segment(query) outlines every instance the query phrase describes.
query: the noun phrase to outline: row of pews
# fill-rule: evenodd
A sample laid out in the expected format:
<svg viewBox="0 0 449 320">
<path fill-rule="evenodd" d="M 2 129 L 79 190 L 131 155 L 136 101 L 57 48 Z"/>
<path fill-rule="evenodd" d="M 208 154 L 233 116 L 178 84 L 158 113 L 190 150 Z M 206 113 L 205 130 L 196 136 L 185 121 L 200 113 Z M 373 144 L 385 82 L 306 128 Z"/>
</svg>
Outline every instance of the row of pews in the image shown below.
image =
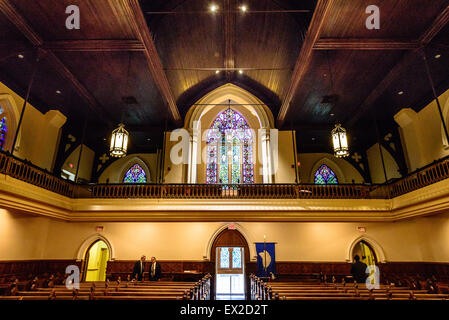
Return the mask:
<svg viewBox="0 0 449 320">
<path fill-rule="evenodd" d="M 253 274 L 250 274 L 250 281 L 251 299 L 254 300 L 449 300 L 449 293 L 440 293 L 436 290 L 409 288 L 411 287 L 400 287 L 392 285 L 380 285 L 375 289 L 370 289 L 364 284 L 340 282 L 326 283 L 277 282 L 265 282 Z"/>
<path fill-rule="evenodd" d="M 166 281 L 148 282 L 126 281 L 123 282 L 119 279 L 113 282 L 107 280 L 104 282 L 84 282 L 79 284 L 79 288 L 68 289 L 64 284 L 56 284 L 49 281 L 47 287 L 39 287 L 35 283 L 23 285 L 16 280 L 9 286 L 6 294 L 0 296 L 0 300 L 211 300 L 211 275 L 209 273 L 197 282 L 182 282 Z"/>
</svg>

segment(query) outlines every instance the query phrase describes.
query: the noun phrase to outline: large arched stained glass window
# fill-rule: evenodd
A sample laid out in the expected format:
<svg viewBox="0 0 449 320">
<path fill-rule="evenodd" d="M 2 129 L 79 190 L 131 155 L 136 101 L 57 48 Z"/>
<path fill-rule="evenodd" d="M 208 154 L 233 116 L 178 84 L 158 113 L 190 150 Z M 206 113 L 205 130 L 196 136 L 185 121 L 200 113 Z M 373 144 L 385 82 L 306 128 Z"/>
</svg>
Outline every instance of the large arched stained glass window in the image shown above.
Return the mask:
<svg viewBox="0 0 449 320">
<path fill-rule="evenodd" d="M 126 183 L 132 183 L 136 184 L 145 183 L 147 182 L 147 179 L 146 174 L 144 170 L 139 164 L 134 164 L 126 173 L 123 182 Z"/>
<path fill-rule="evenodd" d="M 338 184 L 338 180 L 336 175 L 329 167 L 324 164 L 319 167 L 315 174 L 315 184 Z"/>
<path fill-rule="evenodd" d="M 6 117 L 3 117 L 0 121 L 0 149 L 3 150 L 5 146 L 6 141 L 7 129 L 7 124 Z"/>
<path fill-rule="evenodd" d="M 207 158 L 206 183 L 211 184 L 245 184 L 254 183 L 254 176 L 252 142 L 252 133 L 244 117 L 239 113 L 229 108 L 218 115 L 212 124 L 207 136 Z"/>
</svg>

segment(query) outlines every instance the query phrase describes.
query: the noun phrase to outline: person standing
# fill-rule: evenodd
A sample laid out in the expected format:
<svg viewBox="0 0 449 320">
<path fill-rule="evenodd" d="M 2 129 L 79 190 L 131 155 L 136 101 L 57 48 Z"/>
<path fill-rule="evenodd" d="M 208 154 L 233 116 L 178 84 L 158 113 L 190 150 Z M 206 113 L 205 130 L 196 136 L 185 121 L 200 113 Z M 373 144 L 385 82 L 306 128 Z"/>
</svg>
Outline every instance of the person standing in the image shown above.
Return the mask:
<svg viewBox="0 0 449 320">
<path fill-rule="evenodd" d="M 357 283 L 364 283 L 367 277 L 366 271 L 367 267 L 368 266 L 364 263 L 360 261 L 360 257 L 357 255 L 354 256 L 355 263 L 353 263 L 351 267 L 351 271 L 350 271 L 354 279 Z"/>
<path fill-rule="evenodd" d="M 160 263 L 157 262 L 155 257 L 153 257 L 151 258 L 150 275 L 150 281 L 158 281 L 161 277 L 161 268 Z"/>
<path fill-rule="evenodd" d="M 142 255 L 140 260 L 135 263 L 133 271 L 132 278 L 137 278 L 138 281 L 142 281 L 145 269 L 145 262 L 146 258 L 145 255 Z"/>
</svg>

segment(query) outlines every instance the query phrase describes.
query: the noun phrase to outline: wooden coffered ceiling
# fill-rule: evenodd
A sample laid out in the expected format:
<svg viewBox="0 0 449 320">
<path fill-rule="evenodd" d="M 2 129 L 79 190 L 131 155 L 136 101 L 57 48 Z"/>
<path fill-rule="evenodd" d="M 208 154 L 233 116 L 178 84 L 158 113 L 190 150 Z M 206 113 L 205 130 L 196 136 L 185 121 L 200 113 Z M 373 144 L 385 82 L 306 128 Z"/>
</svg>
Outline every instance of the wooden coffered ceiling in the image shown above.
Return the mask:
<svg viewBox="0 0 449 320">
<path fill-rule="evenodd" d="M 327 151 L 329 129 L 336 120 L 341 121 L 348 129 L 357 131 L 371 121 L 373 111 L 381 118 L 390 118 L 402 107 L 422 108 L 432 97 L 430 87 L 425 76 L 421 53 L 424 47 L 438 92 L 448 89 L 449 59 L 449 0 L 433 0 L 425 5 L 419 0 L 379 0 L 375 3 L 365 0 L 309 0 L 305 1 L 281 0 L 216 0 L 217 13 L 209 12 L 210 0 L 37 0 L 0 0 L 0 80 L 23 95 L 31 74 L 37 47 L 41 56 L 35 83 L 31 91 L 31 103 L 40 109 L 58 108 L 68 116 L 70 124 L 76 129 L 89 111 L 90 144 L 100 145 L 113 127 L 121 120 L 142 140 L 135 145 L 143 145 L 148 137 L 161 131 L 167 121 L 169 127 L 181 126 L 189 106 L 209 90 L 230 82 L 245 88 L 267 103 L 278 122 L 279 128 L 296 128 L 301 151 Z M 65 8 L 70 5 L 78 5 L 81 12 L 81 30 L 65 29 Z M 366 7 L 374 3 L 380 8 L 381 26 L 379 30 L 369 30 L 365 27 Z M 322 104 L 324 96 L 337 96 L 334 103 Z M 369 144 L 375 138 L 367 134 L 366 140 L 359 139 L 361 144 Z M 238 10 L 241 3 L 249 6 L 246 14 Z M 124 98 L 135 98 L 133 103 L 125 103 Z M 26 58 L 18 60 L 17 53 L 22 53 Z M 438 59 L 432 58 L 437 54 L 442 56 Z"/>
</svg>

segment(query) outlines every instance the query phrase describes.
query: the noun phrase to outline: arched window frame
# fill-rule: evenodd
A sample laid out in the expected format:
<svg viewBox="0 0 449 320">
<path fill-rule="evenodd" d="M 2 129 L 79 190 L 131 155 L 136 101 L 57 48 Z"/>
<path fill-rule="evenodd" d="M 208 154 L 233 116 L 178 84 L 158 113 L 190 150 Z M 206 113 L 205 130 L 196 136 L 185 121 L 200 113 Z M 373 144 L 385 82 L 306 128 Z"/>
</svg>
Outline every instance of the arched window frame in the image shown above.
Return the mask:
<svg viewBox="0 0 449 320">
<path fill-rule="evenodd" d="M 331 168 L 325 164 L 322 164 L 316 171 L 314 177 L 314 183 L 317 184 L 323 185 L 328 184 L 338 184 L 338 177 L 332 169 L 333 168 Z M 322 175 L 321 173 L 323 169 L 326 169 L 329 173 L 329 178 L 323 183 L 317 183 L 318 174 L 319 175 L 323 176 Z M 335 180 L 335 182 L 328 183 L 331 178 Z"/>
<path fill-rule="evenodd" d="M 140 157 L 133 155 L 135 156 L 130 156 L 122 167 L 122 171 L 119 177 L 119 179 L 118 183 L 123 183 L 125 176 L 129 169 L 133 167 L 136 163 L 137 164 L 144 170 L 146 177 L 146 183 L 151 183 L 152 181 L 152 175 L 150 171 L 149 167 L 144 160 L 143 161 Z M 119 161 L 123 159 L 118 160 Z"/>
<path fill-rule="evenodd" d="M 245 118 L 242 114 L 235 110 L 228 108 L 218 114 L 213 121 L 207 136 L 207 141 L 206 146 L 207 152 L 206 159 L 206 183 L 210 184 L 215 183 L 219 184 L 222 183 L 219 179 L 222 167 L 220 167 L 220 156 L 232 150 L 234 156 L 237 149 L 241 158 L 239 159 L 240 165 L 240 177 L 236 183 L 232 178 L 233 173 L 232 160 L 227 159 L 225 171 L 227 172 L 228 179 L 228 183 L 235 183 L 249 184 L 254 183 L 255 179 L 254 162 L 254 151 L 253 144 L 254 136 Z M 237 118 L 237 123 L 230 124 L 228 123 Z M 239 130 L 244 130 L 243 135 L 239 135 Z"/>
<path fill-rule="evenodd" d="M 124 179 L 123 177 L 122 183 L 140 184 L 147 183 L 147 176 L 145 170 L 138 164 L 136 163 L 130 167 L 125 174 Z M 135 168 L 139 169 L 140 172 L 138 176 L 132 178 L 139 178 L 137 179 L 144 178 L 145 181 L 132 181 L 134 182 L 124 181 L 127 179 L 128 175 L 129 172 L 134 169 Z M 143 175 L 143 177 L 140 176 Z"/>
<path fill-rule="evenodd" d="M 3 111 L 0 115 L 0 120 L 6 117 L 7 128 L 7 132 L 3 146 L 2 150 L 12 152 L 12 146 L 17 127 L 17 121 L 20 115 L 18 110 L 17 105 L 13 97 L 9 94 L 0 94 L 0 106 Z M 17 151 L 19 147 L 21 139 L 21 132 L 19 132 L 15 148 Z"/>
<path fill-rule="evenodd" d="M 310 172 L 310 176 L 309 181 L 312 184 L 316 183 L 315 182 L 315 174 L 318 170 L 323 164 L 332 169 L 332 170 L 336 175 L 338 180 L 338 184 L 342 184 L 346 183 L 346 178 L 343 172 L 343 171 L 338 164 L 329 158 L 328 157 L 324 157 L 315 162 Z"/>
</svg>

